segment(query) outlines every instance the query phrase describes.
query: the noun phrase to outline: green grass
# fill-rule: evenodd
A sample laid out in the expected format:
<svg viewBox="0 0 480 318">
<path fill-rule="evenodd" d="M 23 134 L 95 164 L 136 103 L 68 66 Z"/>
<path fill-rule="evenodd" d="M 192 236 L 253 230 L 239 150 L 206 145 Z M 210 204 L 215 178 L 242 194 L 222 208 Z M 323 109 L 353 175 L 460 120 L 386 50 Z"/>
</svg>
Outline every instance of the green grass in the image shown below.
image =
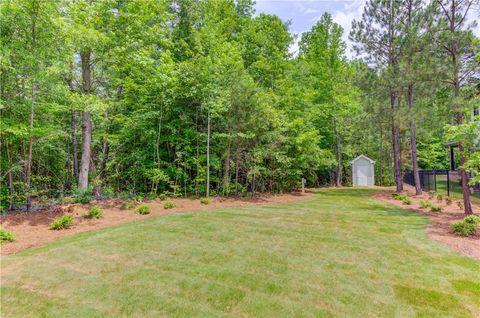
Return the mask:
<svg viewBox="0 0 480 318">
<path fill-rule="evenodd" d="M 73 235 L 41 247 L 4 257 L 2 261 L 2 317 L 121 317 L 198 316 L 205 317 L 231 316 L 272 317 L 473 317 L 480 312 L 480 263 L 459 255 L 448 248 L 427 238 L 425 230 L 428 221 L 424 216 L 370 199 L 371 190 L 348 189 L 344 190 L 323 190 L 304 200 L 273 206 L 252 206 L 157 217 L 96 231 Z"/>
</svg>

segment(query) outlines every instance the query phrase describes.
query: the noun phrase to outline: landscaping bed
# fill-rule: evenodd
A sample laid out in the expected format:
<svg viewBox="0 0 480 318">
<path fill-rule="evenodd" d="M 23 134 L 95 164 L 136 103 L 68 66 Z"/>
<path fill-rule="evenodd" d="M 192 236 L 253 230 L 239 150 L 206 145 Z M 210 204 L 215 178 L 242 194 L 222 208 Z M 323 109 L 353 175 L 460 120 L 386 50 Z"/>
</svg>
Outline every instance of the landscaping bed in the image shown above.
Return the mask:
<svg viewBox="0 0 480 318">
<path fill-rule="evenodd" d="M 460 236 L 455 234 L 451 228 L 451 224 L 462 221 L 465 216 L 462 209 L 457 206 L 457 200 L 453 201 L 451 205 L 447 205 L 444 197 L 441 201 L 434 197 L 429 199 L 429 194 L 424 192 L 421 196 L 415 196 L 415 189 L 408 185 L 404 185 L 405 193 L 411 200 L 411 204 L 407 205 L 401 201 L 392 197 L 392 191 L 384 190 L 375 192 L 373 197 L 382 201 L 413 210 L 424 215 L 428 216 L 431 222 L 427 227 L 427 232 L 430 238 L 436 241 L 446 244 L 455 250 L 467 256 L 480 261 L 480 235 L 479 231 L 468 236 Z M 422 207 L 421 200 L 428 200 L 435 204 L 436 206 L 441 207 L 441 211 L 433 213 L 430 209 Z M 480 210 L 478 206 L 471 204 L 477 216 Z"/>
<path fill-rule="evenodd" d="M 10 231 L 15 235 L 15 241 L 2 244 L 0 249 L 2 254 L 7 254 L 19 251 L 24 249 L 41 245 L 67 235 L 104 228 L 116 224 L 121 224 L 154 216 L 177 213 L 188 211 L 200 211 L 208 209 L 287 202 L 304 198 L 309 193 L 303 194 L 294 192 L 289 194 L 275 195 L 263 195 L 252 198 L 211 198 L 207 204 L 198 199 L 182 198 L 170 199 L 166 201 L 154 200 L 138 203 L 130 208 L 125 208 L 124 200 L 110 200 L 89 204 L 76 204 L 57 206 L 46 210 L 29 213 L 19 213 L 0 217 L 1 227 Z M 73 225 L 67 229 L 57 230 L 51 230 L 51 221 L 65 213 L 73 217 Z M 98 219 L 85 218 L 89 209 L 94 206 L 99 206 L 103 211 L 102 217 Z M 142 205 L 150 207 L 149 214 L 136 213 L 135 209 Z"/>
</svg>

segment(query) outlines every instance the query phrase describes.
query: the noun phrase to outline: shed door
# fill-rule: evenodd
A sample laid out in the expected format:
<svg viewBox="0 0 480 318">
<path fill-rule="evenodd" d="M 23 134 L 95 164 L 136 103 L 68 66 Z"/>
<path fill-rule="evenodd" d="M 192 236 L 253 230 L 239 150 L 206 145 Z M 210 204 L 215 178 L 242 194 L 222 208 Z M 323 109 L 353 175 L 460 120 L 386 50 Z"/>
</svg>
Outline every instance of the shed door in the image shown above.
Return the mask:
<svg viewBox="0 0 480 318">
<path fill-rule="evenodd" d="M 357 166 L 357 178 L 358 186 L 368 186 L 369 167 L 370 166 L 364 165 L 361 165 Z"/>
</svg>

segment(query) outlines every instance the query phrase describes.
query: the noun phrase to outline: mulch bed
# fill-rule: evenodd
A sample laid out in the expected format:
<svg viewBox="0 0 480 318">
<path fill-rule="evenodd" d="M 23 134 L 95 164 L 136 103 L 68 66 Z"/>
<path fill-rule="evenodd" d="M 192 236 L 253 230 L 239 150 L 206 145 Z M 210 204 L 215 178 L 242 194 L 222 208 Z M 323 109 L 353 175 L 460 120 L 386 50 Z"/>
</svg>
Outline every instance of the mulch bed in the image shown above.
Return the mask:
<svg viewBox="0 0 480 318">
<path fill-rule="evenodd" d="M 0 245 L 0 254 L 10 254 L 28 248 L 42 245 L 59 238 L 77 233 L 100 229 L 117 224 L 121 224 L 154 216 L 214 209 L 220 208 L 281 203 L 302 199 L 310 193 L 303 194 L 295 192 L 290 194 L 276 195 L 264 195 L 251 198 L 211 198 L 210 204 L 202 205 L 199 200 L 184 198 L 168 200 L 176 203 L 176 207 L 171 209 L 163 209 L 164 201 L 154 200 L 141 203 L 148 205 L 151 209 L 151 213 L 147 215 L 140 215 L 131 210 L 121 209 L 122 200 L 112 200 L 102 201 L 97 203 L 103 210 L 103 218 L 91 220 L 84 217 L 88 210 L 93 204 L 84 205 L 80 204 L 57 206 L 46 210 L 28 213 L 18 213 L 0 217 L 0 223 L 3 228 L 13 231 L 16 241 Z M 50 225 L 53 219 L 65 213 L 72 215 L 74 219 L 74 224 L 71 228 L 63 230 L 51 230 Z"/>
<path fill-rule="evenodd" d="M 392 198 L 392 191 L 379 191 L 374 193 L 373 197 L 379 200 L 405 208 L 409 209 L 421 214 L 428 216 L 431 222 L 427 227 L 427 233 L 430 238 L 434 240 L 445 244 L 464 255 L 474 259 L 480 261 L 480 231 L 468 237 L 463 237 L 455 235 L 450 228 L 450 224 L 461 221 L 466 216 L 463 212 L 457 205 L 455 200 L 451 205 L 446 205 L 445 200 L 439 201 L 435 198 L 429 200 L 442 208 L 442 212 L 430 212 L 429 209 L 421 208 L 420 201 L 424 199 L 428 199 L 428 194 L 424 192 L 422 196 L 415 196 L 415 190 L 412 186 L 405 185 L 406 193 L 412 200 L 412 205 L 405 205 L 400 201 Z M 480 207 L 472 205 L 476 214 L 480 211 Z"/>
</svg>

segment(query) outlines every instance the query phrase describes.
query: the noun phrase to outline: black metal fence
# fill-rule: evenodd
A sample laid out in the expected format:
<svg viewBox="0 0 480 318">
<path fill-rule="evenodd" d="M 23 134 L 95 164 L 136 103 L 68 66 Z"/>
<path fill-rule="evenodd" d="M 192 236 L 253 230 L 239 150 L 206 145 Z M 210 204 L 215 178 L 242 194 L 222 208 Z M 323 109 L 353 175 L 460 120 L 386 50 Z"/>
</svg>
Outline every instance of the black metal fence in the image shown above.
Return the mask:
<svg viewBox="0 0 480 318">
<path fill-rule="evenodd" d="M 462 186 L 460 173 L 459 171 L 441 170 L 419 170 L 420 183 L 423 190 L 426 191 L 434 191 L 440 194 L 460 198 L 462 197 Z M 414 186 L 415 184 L 413 172 L 409 171 L 404 174 L 404 182 L 410 185 Z M 474 186 L 470 186 L 472 195 L 480 199 L 480 188 L 478 184 Z"/>
</svg>

